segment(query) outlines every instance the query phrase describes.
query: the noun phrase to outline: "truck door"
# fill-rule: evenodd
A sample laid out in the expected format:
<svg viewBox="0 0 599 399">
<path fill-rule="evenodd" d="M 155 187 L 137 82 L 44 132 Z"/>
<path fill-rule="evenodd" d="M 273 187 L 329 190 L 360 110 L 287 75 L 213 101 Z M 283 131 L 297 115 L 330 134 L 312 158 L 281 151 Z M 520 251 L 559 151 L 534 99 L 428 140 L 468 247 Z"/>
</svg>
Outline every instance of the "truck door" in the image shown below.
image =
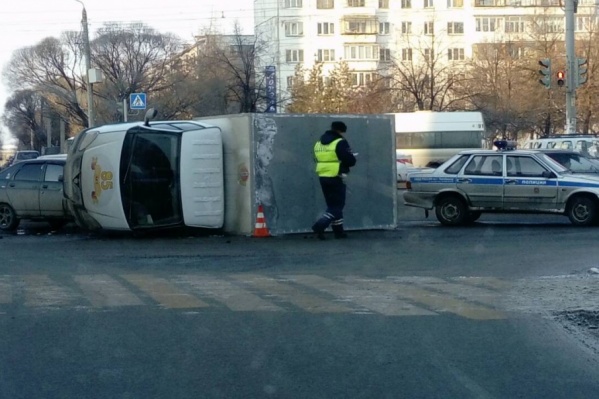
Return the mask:
<svg viewBox="0 0 599 399">
<path fill-rule="evenodd" d="M 187 131 L 183 133 L 181 149 L 181 200 L 185 225 L 194 227 L 219 228 L 224 225 L 224 171 L 222 133 L 218 127 Z"/>
</svg>

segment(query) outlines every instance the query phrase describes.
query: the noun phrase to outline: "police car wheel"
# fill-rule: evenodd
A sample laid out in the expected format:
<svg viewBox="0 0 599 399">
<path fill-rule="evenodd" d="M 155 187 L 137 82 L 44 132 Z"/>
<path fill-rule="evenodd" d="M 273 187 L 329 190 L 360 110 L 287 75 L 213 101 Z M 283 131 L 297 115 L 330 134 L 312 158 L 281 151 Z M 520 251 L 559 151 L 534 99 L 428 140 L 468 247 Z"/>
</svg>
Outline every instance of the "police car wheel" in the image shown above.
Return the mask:
<svg viewBox="0 0 599 399">
<path fill-rule="evenodd" d="M 597 202 L 590 198 L 585 196 L 579 196 L 572 198 L 567 209 L 567 215 L 572 224 L 580 226 L 588 226 L 594 224 L 597 219 Z"/>
<path fill-rule="evenodd" d="M 441 224 L 451 226 L 463 225 L 468 219 L 468 210 L 464 201 L 460 198 L 456 196 L 446 196 L 439 200 L 435 208 L 436 216 Z"/>
</svg>

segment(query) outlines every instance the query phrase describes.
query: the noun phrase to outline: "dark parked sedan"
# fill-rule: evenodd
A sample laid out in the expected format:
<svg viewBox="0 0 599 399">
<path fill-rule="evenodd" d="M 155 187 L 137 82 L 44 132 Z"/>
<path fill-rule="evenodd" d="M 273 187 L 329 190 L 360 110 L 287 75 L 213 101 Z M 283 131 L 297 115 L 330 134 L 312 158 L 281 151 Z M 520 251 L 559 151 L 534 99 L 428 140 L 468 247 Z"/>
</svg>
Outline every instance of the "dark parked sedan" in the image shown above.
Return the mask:
<svg viewBox="0 0 599 399">
<path fill-rule="evenodd" d="M 5 169 L 0 172 L 0 230 L 12 230 L 16 229 L 21 219 L 40 220 L 48 221 L 52 227 L 58 229 L 67 223 L 71 218 L 66 209 L 63 191 L 63 171 L 66 157 L 43 157 L 34 160 L 24 161 Z"/>
<path fill-rule="evenodd" d="M 590 174 L 599 175 L 599 160 L 587 157 L 579 152 L 568 150 L 557 150 L 541 149 L 537 151 L 542 152 L 566 168 L 573 173 Z"/>
</svg>

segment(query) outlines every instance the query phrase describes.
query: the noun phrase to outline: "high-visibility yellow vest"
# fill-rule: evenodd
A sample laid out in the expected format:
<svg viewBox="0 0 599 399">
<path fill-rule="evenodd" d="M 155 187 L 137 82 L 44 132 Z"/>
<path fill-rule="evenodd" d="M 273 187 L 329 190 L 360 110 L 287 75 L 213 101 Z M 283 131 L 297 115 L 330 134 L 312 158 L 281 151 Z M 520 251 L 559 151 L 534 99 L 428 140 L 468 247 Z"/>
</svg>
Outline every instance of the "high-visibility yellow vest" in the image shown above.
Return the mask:
<svg viewBox="0 0 599 399">
<path fill-rule="evenodd" d="M 317 163 L 316 166 L 316 172 L 319 177 L 335 177 L 339 175 L 340 167 L 340 161 L 337 156 L 336 151 L 337 143 L 343 139 L 339 138 L 326 145 L 324 145 L 319 141 L 315 144 L 314 149 L 315 158 Z"/>
</svg>

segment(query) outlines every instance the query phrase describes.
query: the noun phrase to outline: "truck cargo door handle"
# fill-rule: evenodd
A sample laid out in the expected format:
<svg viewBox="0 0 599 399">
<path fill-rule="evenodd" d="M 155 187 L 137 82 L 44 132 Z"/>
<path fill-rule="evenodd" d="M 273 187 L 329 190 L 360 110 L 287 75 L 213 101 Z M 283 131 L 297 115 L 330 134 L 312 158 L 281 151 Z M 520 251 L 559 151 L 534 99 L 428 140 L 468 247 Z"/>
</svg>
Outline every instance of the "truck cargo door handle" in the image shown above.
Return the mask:
<svg viewBox="0 0 599 399">
<path fill-rule="evenodd" d="M 461 183 L 471 183 L 472 181 L 472 179 L 467 179 L 463 178 L 465 179 L 458 179 L 458 182 Z"/>
<path fill-rule="evenodd" d="M 15 187 L 15 183 L 11 183 L 10 182 L 9 187 Z"/>
<path fill-rule="evenodd" d="M 48 187 L 48 185 L 42 185 L 43 190 L 44 189 L 47 189 Z"/>
</svg>

